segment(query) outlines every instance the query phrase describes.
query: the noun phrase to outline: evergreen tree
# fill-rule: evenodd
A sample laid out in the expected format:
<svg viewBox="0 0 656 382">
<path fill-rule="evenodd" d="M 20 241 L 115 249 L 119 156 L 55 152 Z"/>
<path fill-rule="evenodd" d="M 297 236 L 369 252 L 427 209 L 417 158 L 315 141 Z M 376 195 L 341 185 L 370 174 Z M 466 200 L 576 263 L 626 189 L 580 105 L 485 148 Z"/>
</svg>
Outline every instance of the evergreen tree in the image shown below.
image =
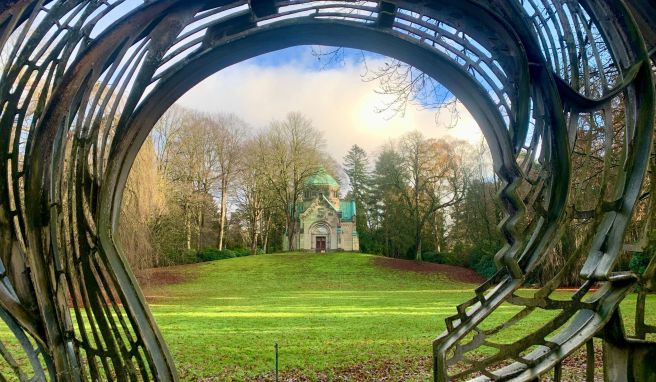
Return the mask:
<svg viewBox="0 0 656 382">
<path fill-rule="evenodd" d="M 370 208 L 369 210 L 373 242 L 377 248 L 376 253 L 380 253 L 386 256 L 395 257 L 410 258 L 413 254 L 411 250 L 413 241 L 412 233 L 409 229 L 412 225 L 400 199 L 399 193 L 396 187 L 397 180 L 402 170 L 402 158 L 392 144 L 383 147 L 376 160 L 373 174 L 371 178 Z"/>
<path fill-rule="evenodd" d="M 356 228 L 360 235 L 360 244 L 363 251 L 368 251 L 368 235 L 369 231 L 368 220 L 369 222 L 367 211 L 369 207 L 367 205 L 371 178 L 369 170 L 369 159 L 366 152 L 362 148 L 354 144 L 344 158 L 343 168 L 348 177 L 351 187 L 350 197 L 355 201 L 356 207 Z"/>
</svg>

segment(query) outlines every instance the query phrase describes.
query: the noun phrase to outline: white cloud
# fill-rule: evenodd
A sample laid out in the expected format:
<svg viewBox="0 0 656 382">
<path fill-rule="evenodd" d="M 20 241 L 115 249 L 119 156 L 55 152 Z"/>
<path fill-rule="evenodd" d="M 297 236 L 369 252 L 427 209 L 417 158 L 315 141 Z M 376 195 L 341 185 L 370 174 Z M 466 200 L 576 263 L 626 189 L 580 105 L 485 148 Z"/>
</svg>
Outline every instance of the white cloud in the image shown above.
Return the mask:
<svg viewBox="0 0 656 382">
<path fill-rule="evenodd" d="M 225 69 L 207 79 L 191 90 L 178 101 L 181 105 L 203 111 L 235 113 L 255 128 L 262 128 L 274 119 L 283 119 L 288 112 L 299 111 L 311 119 L 315 127 L 323 131 L 326 142 L 326 149 L 339 163 L 352 144 L 358 144 L 369 152 L 373 152 L 390 139 L 394 139 L 416 128 L 429 137 L 440 137 L 448 135 L 473 142 L 479 142 L 482 135 L 475 121 L 462 105 L 458 105 L 460 116 L 456 127 L 449 129 L 437 125 L 447 125 L 451 115 L 446 112 L 440 114 L 441 123 L 435 124 L 435 112 L 409 106 L 405 115 L 387 119 L 373 110 L 384 101 L 383 96 L 375 93 L 376 83 L 364 83 L 361 79 L 362 68 L 356 64 L 348 64 L 341 68 L 322 71 L 308 71 L 301 61 L 293 61 L 286 65 L 274 67 L 262 67 L 249 62 L 241 63 Z"/>
</svg>

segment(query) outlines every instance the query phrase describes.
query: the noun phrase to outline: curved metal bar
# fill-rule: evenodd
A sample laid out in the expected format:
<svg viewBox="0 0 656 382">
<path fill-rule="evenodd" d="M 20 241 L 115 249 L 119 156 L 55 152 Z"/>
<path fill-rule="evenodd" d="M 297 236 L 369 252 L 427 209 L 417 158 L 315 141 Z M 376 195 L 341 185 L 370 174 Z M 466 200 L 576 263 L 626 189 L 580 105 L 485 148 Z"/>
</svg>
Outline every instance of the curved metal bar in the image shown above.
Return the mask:
<svg viewBox="0 0 656 382">
<path fill-rule="evenodd" d="M 620 83 L 610 90 L 602 97 L 598 99 L 592 99 L 582 95 L 576 91 L 560 78 L 556 78 L 558 89 L 561 96 L 567 105 L 581 112 L 586 112 L 600 109 L 621 93 L 635 81 L 638 74 L 644 63 L 638 63 L 627 70 L 621 83 Z"/>
</svg>

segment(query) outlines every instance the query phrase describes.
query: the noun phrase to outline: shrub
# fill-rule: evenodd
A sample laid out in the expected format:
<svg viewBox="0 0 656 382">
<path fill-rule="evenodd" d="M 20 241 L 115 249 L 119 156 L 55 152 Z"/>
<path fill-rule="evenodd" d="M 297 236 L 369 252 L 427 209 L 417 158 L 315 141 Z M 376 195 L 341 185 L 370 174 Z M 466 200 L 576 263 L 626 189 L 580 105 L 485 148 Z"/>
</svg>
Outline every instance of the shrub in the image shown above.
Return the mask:
<svg viewBox="0 0 656 382">
<path fill-rule="evenodd" d="M 492 242 L 486 242 L 484 241 L 472 247 L 468 250 L 467 260 L 468 266 L 484 277 L 489 278 L 495 274 L 497 270 L 494 258 L 500 247 L 499 244 Z"/>
<path fill-rule="evenodd" d="M 488 279 L 495 274 L 497 270 L 496 265 L 494 261 L 494 257 L 486 255 L 487 256 L 481 256 L 478 261 L 473 268 L 476 272 Z"/>
<path fill-rule="evenodd" d="M 467 264 L 467 256 L 464 256 L 461 254 L 453 252 L 447 252 L 443 254 L 447 257 L 448 264 L 460 266 L 466 266 Z"/>
<path fill-rule="evenodd" d="M 201 250 L 196 253 L 197 258 L 201 261 L 213 261 L 227 259 L 236 257 L 236 255 L 233 251 L 225 249 L 224 250 L 220 250 L 216 248 L 206 248 Z"/>
<path fill-rule="evenodd" d="M 450 252 L 442 252 L 428 251 L 422 253 L 422 257 L 424 261 L 441 264 L 461 266 L 465 265 L 464 256 L 459 255 L 458 253 Z"/>
<path fill-rule="evenodd" d="M 206 248 L 197 252 L 196 255 L 198 261 L 212 261 L 248 256 L 252 255 L 250 249 L 238 247 L 238 248 L 220 250 L 216 248 Z M 257 254 L 264 253 L 259 248 Z"/>
<path fill-rule="evenodd" d="M 647 267 L 653 255 L 654 249 L 652 248 L 648 248 L 643 252 L 634 252 L 629 263 L 629 268 L 634 272 L 638 274 L 643 274 Z"/>
<path fill-rule="evenodd" d="M 179 250 L 177 251 L 173 251 L 163 258 L 163 263 L 167 265 L 177 265 L 190 264 L 198 262 L 198 259 L 195 251 L 191 250 Z"/>
<path fill-rule="evenodd" d="M 246 248 L 244 248 L 238 247 L 240 248 L 236 248 L 232 249 L 233 254 L 234 252 L 234 257 L 242 257 L 251 255 L 251 250 Z"/>
<path fill-rule="evenodd" d="M 438 254 L 434 251 L 427 251 L 422 253 L 422 257 L 423 261 L 434 263 L 440 263 L 440 259 L 438 258 Z"/>
</svg>

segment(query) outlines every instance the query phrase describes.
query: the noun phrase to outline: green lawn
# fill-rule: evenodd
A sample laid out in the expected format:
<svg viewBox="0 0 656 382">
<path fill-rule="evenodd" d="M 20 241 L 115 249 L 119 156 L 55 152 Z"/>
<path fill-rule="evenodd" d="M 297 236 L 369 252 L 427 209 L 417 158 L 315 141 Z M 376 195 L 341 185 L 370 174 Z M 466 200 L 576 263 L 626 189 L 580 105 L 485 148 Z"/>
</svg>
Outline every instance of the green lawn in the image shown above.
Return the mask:
<svg viewBox="0 0 656 382">
<path fill-rule="evenodd" d="M 372 265 L 375 257 L 356 254 L 280 254 L 226 260 L 183 268 L 188 282 L 145 290 L 155 317 L 169 345 L 183 379 L 192 380 L 207 377 L 246 379 L 271 370 L 274 363 L 274 342 L 280 343 L 280 369 L 302 369 L 309 376 L 372 360 L 399 361 L 420 355 L 431 355 L 431 342 L 444 328 L 443 318 L 455 312 L 454 306 L 470 293 L 473 285 L 453 282 L 442 275 L 430 275 L 384 268 Z"/>
<path fill-rule="evenodd" d="M 250 380 L 271 371 L 274 363 L 274 342 L 280 343 L 280 368 L 291 374 L 300 372 L 310 377 L 338 375 L 346 369 L 367 365 L 374 369 L 395 365 L 401 369 L 421 357 L 413 378 L 423 380 L 429 376 L 431 346 L 432 340 L 445 329 L 444 318 L 455 313 L 455 306 L 471 296 L 474 285 L 454 282 L 442 274 L 430 274 L 384 268 L 374 264 L 375 257 L 357 254 L 277 254 L 233 259 L 178 268 L 175 272 L 184 275 L 186 281 L 168 286 L 145 288 L 156 319 L 170 348 L 183 380 Z M 522 326 L 505 332 L 500 342 L 522 335 L 536 324 L 544 321 L 550 312 L 533 313 L 527 318 Z M 517 312 L 518 307 L 502 306 L 491 318 L 495 324 Z M 631 320 L 633 297 L 626 304 L 628 309 L 625 319 Z"/>
<path fill-rule="evenodd" d="M 182 381 L 270 381 L 274 362 L 274 342 L 280 344 L 280 367 L 285 381 L 368 381 L 384 375 L 390 381 L 430 381 L 432 340 L 445 329 L 444 318 L 455 313 L 455 306 L 471 297 L 475 285 L 452 281 L 444 273 L 424 273 L 395 269 L 378 265 L 377 257 L 358 254 L 306 254 L 296 253 L 246 257 L 156 270 L 153 278 L 173 282 L 165 285 L 146 285 L 144 292 L 175 360 Z M 508 328 L 495 341 L 502 343 L 521 337 L 552 316 L 554 312 L 534 311 L 519 325 Z M 487 329 L 505 320 L 519 310 L 515 306 L 503 305 L 482 325 Z M 621 307 L 627 324 L 633 321 L 635 295 L 630 295 Z M 649 323 L 656 322 L 655 296 L 650 296 Z M 7 329 L 0 326 L 0 338 L 7 338 Z M 557 297 L 567 298 L 569 292 L 557 292 Z M 532 290 L 522 290 L 519 294 L 531 294 Z M 17 344 L 10 344 L 16 350 Z"/>
</svg>

